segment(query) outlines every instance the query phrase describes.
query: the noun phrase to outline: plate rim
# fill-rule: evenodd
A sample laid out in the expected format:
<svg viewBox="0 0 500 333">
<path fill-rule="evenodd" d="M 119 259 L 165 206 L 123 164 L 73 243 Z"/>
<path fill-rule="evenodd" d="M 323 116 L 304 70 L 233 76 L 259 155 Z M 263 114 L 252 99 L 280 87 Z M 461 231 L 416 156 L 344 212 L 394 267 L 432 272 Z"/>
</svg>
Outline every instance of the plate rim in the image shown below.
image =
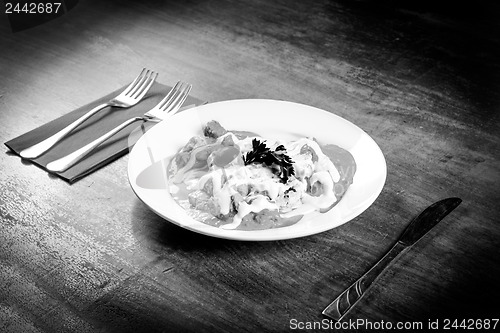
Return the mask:
<svg viewBox="0 0 500 333">
<path fill-rule="evenodd" d="M 361 208 L 340 224 L 329 226 L 327 225 L 323 228 L 319 228 L 310 232 L 305 232 L 277 237 L 273 235 L 272 230 L 277 230 L 282 228 L 249 231 L 243 230 L 228 230 L 215 227 L 196 221 L 198 229 L 166 216 L 146 202 L 139 192 L 132 180 L 131 169 L 131 163 L 133 163 L 133 157 L 136 152 L 142 145 L 146 135 L 142 135 L 132 148 L 127 165 L 127 176 L 129 184 L 135 194 L 143 204 L 144 204 L 156 214 L 165 220 L 187 230 L 212 237 L 231 240 L 246 241 L 272 241 L 298 238 L 310 236 L 334 229 L 353 220 L 367 210 L 377 199 L 384 188 L 387 178 L 387 165 L 385 157 L 380 147 L 374 139 L 360 127 L 348 120 L 332 112 L 313 106 L 300 103 L 282 100 L 270 99 L 255 99 L 235 99 L 218 101 L 204 104 L 187 109 L 179 114 L 181 115 L 185 112 L 198 112 L 200 109 L 216 107 L 223 104 L 232 103 L 279 103 L 293 105 L 296 107 L 311 109 L 324 114 L 328 117 L 333 117 L 343 122 L 347 123 L 358 131 L 376 147 L 376 153 L 380 159 L 382 171 L 382 178 L 376 190 L 372 194 L 371 199 L 364 203 L 363 207 Z M 159 123 L 152 127 L 148 132 L 155 129 L 163 125 Z"/>
</svg>

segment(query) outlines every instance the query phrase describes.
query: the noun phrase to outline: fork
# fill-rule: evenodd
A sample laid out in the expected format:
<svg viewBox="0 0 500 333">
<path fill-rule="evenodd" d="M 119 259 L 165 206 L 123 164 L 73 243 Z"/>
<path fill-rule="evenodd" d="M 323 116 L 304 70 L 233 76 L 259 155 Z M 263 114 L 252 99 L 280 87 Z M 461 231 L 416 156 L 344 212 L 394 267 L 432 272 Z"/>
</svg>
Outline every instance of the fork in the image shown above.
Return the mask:
<svg viewBox="0 0 500 333">
<path fill-rule="evenodd" d="M 149 121 L 158 122 L 166 119 L 176 113 L 180 108 L 189 94 L 192 85 L 181 82 L 180 80 L 158 104 L 142 116 L 135 117 L 128 120 L 119 125 L 105 134 L 72 153 L 69 154 L 61 158 L 51 162 L 46 165 L 47 170 L 54 172 L 63 172 L 87 155 L 97 147 L 115 134 L 131 124 L 138 121 Z"/>
<path fill-rule="evenodd" d="M 33 159 L 38 157 L 47 151 L 66 136 L 77 127 L 98 112 L 108 106 L 123 108 L 127 108 L 133 106 L 142 100 L 142 99 L 149 90 L 156 79 L 158 74 L 145 68 L 141 72 L 124 91 L 114 98 L 105 103 L 99 105 L 94 108 L 58 132 L 38 143 L 21 151 L 20 156 L 27 159 Z"/>
</svg>

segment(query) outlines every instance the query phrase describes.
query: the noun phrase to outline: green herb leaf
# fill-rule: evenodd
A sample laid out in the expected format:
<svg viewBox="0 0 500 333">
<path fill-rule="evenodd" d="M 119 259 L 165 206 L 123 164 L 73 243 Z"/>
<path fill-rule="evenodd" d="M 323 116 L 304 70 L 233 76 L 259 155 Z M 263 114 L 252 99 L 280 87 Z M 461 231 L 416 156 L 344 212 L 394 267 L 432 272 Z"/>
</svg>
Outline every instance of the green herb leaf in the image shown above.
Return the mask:
<svg viewBox="0 0 500 333">
<path fill-rule="evenodd" d="M 242 157 L 245 165 L 253 164 L 262 164 L 270 168 L 272 172 L 278 176 L 283 183 L 287 182 L 289 177 L 294 176 L 293 161 L 286 153 L 286 148 L 282 145 L 278 146 L 274 151 L 267 147 L 265 143 L 253 138 L 252 143 L 252 150 Z"/>
</svg>

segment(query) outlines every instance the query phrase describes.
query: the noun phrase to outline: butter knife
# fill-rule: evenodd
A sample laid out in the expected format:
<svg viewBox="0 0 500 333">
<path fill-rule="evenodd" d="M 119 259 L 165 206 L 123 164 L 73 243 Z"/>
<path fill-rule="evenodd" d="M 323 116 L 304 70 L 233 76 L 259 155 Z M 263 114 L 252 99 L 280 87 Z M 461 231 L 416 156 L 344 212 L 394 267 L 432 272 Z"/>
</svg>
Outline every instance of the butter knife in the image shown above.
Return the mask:
<svg viewBox="0 0 500 333">
<path fill-rule="evenodd" d="M 407 251 L 440 221 L 460 204 L 462 200 L 458 198 L 448 198 L 437 202 L 426 208 L 422 213 L 412 220 L 390 250 L 370 269 L 348 288 L 344 291 L 331 303 L 323 310 L 322 314 L 334 320 L 339 321 L 356 305 L 370 287 L 388 266 L 399 258 L 401 254 Z"/>
</svg>

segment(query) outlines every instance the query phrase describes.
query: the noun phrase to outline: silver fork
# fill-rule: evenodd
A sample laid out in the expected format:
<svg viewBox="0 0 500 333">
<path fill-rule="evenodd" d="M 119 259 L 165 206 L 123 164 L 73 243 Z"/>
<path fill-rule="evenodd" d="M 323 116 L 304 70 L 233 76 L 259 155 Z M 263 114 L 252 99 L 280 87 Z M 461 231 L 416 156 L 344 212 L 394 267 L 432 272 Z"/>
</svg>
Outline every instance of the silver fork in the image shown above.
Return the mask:
<svg viewBox="0 0 500 333">
<path fill-rule="evenodd" d="M 105 134 L 72 153 L 52 162 L 48 163 L 46 167 L 49 171 L 56 172 L 63 172 L 80 160 L 105 141 L 126 127 L 135 122 L 140 121 L 151 121 L 158 122 L 166 119 L 176 113 L 180 108 L 189 94 L 192 86 L 183 82 L 179 81 L 161 101 L 157 105 L 142 116 L 132 118 L 124 122 Z"/>
<path fill-rule="evenodd" d="M 44 140 L 32 146 L 21 151 L 20 156 L 24 158 L 31 159 L 38 157 L 47 151 L 66 136 L 77 127 L 98 112 L 106 107 L 110 106 L 124 108 L 130 107 L 138 103 L 145 95 L 149 90 L 156 79 L 157 73 L 144 68 L 138 76 L 134 80 L 124 91 L 114 98 L 107 102 L 97 106 L 58 132 Z"/>
</svg>

